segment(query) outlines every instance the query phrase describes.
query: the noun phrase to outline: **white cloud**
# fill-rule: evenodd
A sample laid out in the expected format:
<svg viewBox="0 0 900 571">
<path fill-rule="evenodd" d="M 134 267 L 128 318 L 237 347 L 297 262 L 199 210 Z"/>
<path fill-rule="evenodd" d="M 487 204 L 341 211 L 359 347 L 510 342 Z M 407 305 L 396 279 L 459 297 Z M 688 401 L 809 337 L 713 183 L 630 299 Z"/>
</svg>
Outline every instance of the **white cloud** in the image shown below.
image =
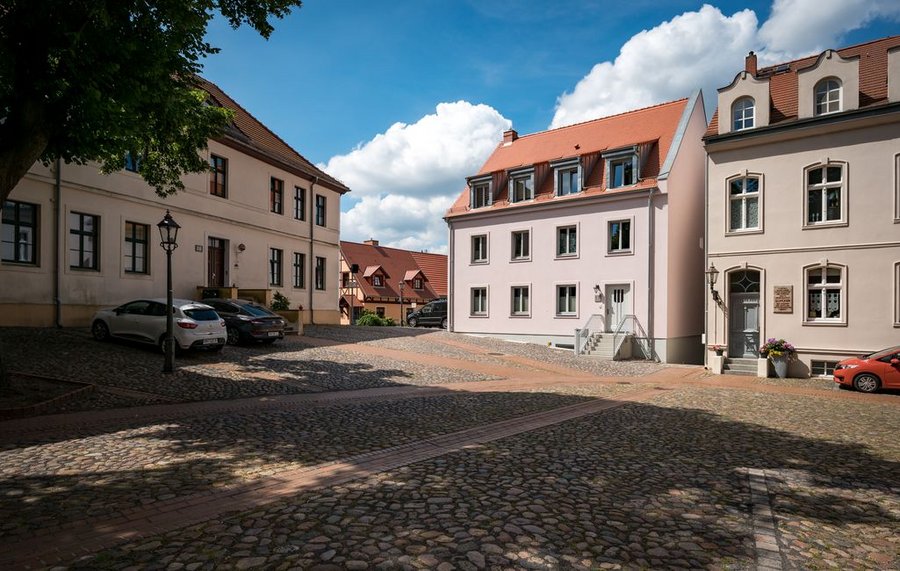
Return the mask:
<svg viewBox="0 0 900 571">
<path fill-rule="evenodd" d="M 574 91 L 559 96 L 551 127 L 557 127 L 687 96 L 698 88 L 702 88 L 708 108 L 714 110 L 717 88 L 729 83 L 743 67 L 744 56 L 751 50 L 757 51 L 761 65 L 773 64 L 820 52 L 829 47 L 840 47 L 842 35 L 879 18 L 900 18 L 900 4 L 895 0 L 774 0 L 770 18 L 759 27 L 755 12 L 747 9 L 728 16 L 713 6 L 705 5 L 698 11 L 684 13 L 651 29 L 636 34 L 624 44 L 615 60 L 598 63 L 576 85 Z"/>
<path fill-rule="evenodd" d="M 760 57 L 767 63 L 776 63 L 823 51 L 828 48 L 840 47 L 841 36 L 847 32 L 860 28 L 872 20 L 882 17 L 900 17 L 900 4 L 893 0 L 850 0 L 832 1 L 812 0 L 774 0 L 770 17 L 760 28 L 758 36 L 760 44 L 764 49 Z"/>
<path fill-rule="evenodd" d="M 422 198 L 395 194 L 372 196 L 365 196 L 347 212 L 342 213 L 341 228 L 341 240 L 359 242 L 371 238 L 377 239 L 381 245 L 419 251 L 424 250 L 437 253 L 446 253 L 448 230 L 442 218 L 461 190 L 461 181 L 465 175 L 461 175 L 456 181 L 453 194 Z"/>
<path fill-rule="evenodd" d="M 576 86 L 572 93 L 565 93 L 558 98 L 556 111 L 551 124 L 553 128 L 683 97 L 702 87 L 708 99 L 724 78 L 733 76 L 756 41 L 757 19 L 754 11 L 744 10 L 728 17 L 715 7 L 705 5 L 698 11 L 684 13 L 651 29 L 636 34 L 623 45 L 615 61 L 598 63 Z"/>
<path fill-rule="evenodd" d="M 385 193 L 422 197 L 446 195 L 461 188 L 465 176 L 476 172 L 501 140 L 502 132 L 511 126 L 511 122 L 490 106 L 459 101 L 438 104 L 435 113 L 424 116 L 413 124 L 397 123 L 347 154 L 333 157 L 322 168 L 349 186 L 356 197 L 379 195 Z"/>
</svg>

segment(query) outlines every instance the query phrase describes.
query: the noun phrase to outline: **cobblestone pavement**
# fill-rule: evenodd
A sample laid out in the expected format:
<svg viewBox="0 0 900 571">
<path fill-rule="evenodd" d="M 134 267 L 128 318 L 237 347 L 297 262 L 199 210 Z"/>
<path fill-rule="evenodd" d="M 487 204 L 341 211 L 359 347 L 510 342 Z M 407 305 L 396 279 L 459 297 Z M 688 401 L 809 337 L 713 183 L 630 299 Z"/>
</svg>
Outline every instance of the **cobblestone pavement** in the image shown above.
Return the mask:
<svg viewBox="0 0 900 571">
<path fill-rule="evenodd" d="M 406 394 L 375 391 L 382 396 L 371 401 L 304 405 L 302 399 L 326 397 L 324 390 L 386 386 L 370 380 L 360 385 L 333 372 L 335 385 L 262 378 L 276 387 L 289 386 L 308 396 L 270 395 L 247 407 L 195 415 L 200 404 L 166 420 L 142 422 L 138 415 L 131 426 L 73 425 L 73 434 L 14 438 L 0 452 L 0 539 L 11 546 L 0 565 L 60 543 L 86 542 L 103 530 L 106 517 L 145 517 L 148 533 L 119 545 L 63 560 L 63 567 L 85 569 L 458 569 L 769 569 L 900 569 L 900 488 L 895 481 L 900 469 L 900 397 L 861 395 L 807 383 L 777 385 L 748 378 L 704 377 L 691 369 L 667 369 L 644 363 L 611 364 L 570 366 L 570 356 L 545 348 L 400 328 L 349 333 L 335 328 L 320 328 L 312 332 L 341 345 L 309 347 L 294 339 L 277 352 L 247 348 L 249 358 L 236 363 L 258 375 L 284 375 L 298 352 L 354 362 L 378 360 L 377 370 L 405 373 Z M 439 451 L 360 473 L 337 484 L 315 484 L 287 495 L 250 494 L 250 508 L 224 515 L 227 505 L 184 504 L 184 515 L 209 513 L 177 525 L 152 517 L 153 506 L 217 487 L 246 484 L 401 445 L 435 449 L 437 436 L 501 421 L 516 423 L 550 410 L 550 426 L 507 432 L 451 452 Z M 429 374 L 451 371 L 443 382 L 421 377 L 419 390 L 413 386 L 424 355 L 439 364 Z M 610 403 L 574 420 L 560 421 L 563 407 Z M 489 380 L 479 366 L 508 372 L 505 380 Z M 771 511 L 772 530 L 761 529 L 756 513 Z M 192 366 L 215 370 L 216 360 L 200 356 Z M 457 358 L 468 342 L 475 347 L 466 359 Z M 338 335 L 362 335 L 360 346 Z M 289 403 L 279 408 L 266 408 L 268 402 Z M 761 481 L 766 494 L 751 493 Z M 529 361 L 546 368 L 527 369 Z"/>
</svg>

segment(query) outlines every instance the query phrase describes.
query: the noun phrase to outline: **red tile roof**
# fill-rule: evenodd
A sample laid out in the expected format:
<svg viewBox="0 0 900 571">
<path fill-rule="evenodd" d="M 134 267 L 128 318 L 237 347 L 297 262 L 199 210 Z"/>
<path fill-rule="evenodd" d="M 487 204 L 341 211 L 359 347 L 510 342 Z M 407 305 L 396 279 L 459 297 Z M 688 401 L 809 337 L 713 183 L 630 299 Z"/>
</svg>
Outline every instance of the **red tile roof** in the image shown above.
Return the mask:
<svg viewBox="0 0 900 571">
<path fill-rule="evenodd" d="M 351 190 L 342 183 L 317 167 L 301 155 L 231 98 L 215 84 L 198 76 L 199 87 L 206 91 L 215 103 L 234 112 L 234 117 L 231 125 L 227 127 L 224 134 L 216 140 L 224 144 L 238 149 L 276 166 L 310 180 L 315 177 L 319 177 L 319 183 L 342 194 Z"/>
<path fill-rule="evenodd" d="M 604 193 L 628 191 L 656 186 L 661 165 L 667 154 L 679 122 L 688 102 L 686 98 L 671 102 L 520 137 L 508 145 L 500 143 L 476 176 L 492 174 L 495 186 L 492 206 L 476 210 L 482 212 L 509 207 L 506 184 L 499 184 L 505 179 L 503 172 L 520 167 L 535 167 L 535 200 L 511 206 L 520 207 L 548 200 L 575 200 Z M 636 185 L 610 190 L 606 188 L 605 161 L 599 159 L 603 152 L 629 147 L 635 145 L 647 145 L 649 149 Z M 552 172 L 548 175 L 550 161 L 582 157 L 582 165 L 594 165 L 583 181 L 584 192 L 564 197 L 555 197 Z M 467 187 L 447 212 L 447 218 L 473 212 L 469 207 L 469 191 Z"/>
<path fill-rule="evenodd" d="M 897 35 L 835 50 L 843 59 L 859 58 L 859 107 L 863 108 L 887 103 L 887 56 L 890 49 L 900 46 L 900 35 Z M 821 54 L 817 54 L 789 62 L 759 69 L 756 77 L 760 79 L 769 79 L 770 105 L 770 125 L 774 125 L 797 120 L 798 108 L 798 80 L 797 71 L 813 65 Z M 718 135 L 718 109 L 712 119 L 705 136 Z"/>
<path fill-rule="evenodd" d="M 367 297 L 377 297 L 400 298 L 399 281 L 405 282 L 403 296 L 406 300 L 424 302 L 446 296 L 447 282 L 447 255 L 423 253 L 377 245 L 341 241 L 341 253 L 347 265 L 358 264 L 361 271 L 357 276 L 361 292 Z M 379 269 L 391 278 L 383 280 L 383 287 L 375 287 L 367 278 L 375 271 L 369 272 L 370 267 Z M 423 278 L 423 290 L 414 290 L 411 283 L 404 281 L 410 273 L 421 273 Z"/>
</svg>

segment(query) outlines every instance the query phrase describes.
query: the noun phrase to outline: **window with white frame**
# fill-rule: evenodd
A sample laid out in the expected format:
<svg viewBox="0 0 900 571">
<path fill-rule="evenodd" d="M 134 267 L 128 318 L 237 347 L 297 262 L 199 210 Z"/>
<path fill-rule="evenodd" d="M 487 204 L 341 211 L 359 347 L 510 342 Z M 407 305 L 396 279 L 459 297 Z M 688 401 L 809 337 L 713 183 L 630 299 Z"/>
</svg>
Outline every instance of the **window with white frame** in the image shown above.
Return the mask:
<svg viewBox="0 0 900 571">
<path fill-rule="evenodd" d="M 483 181 L 481 182 L 475 182 L 471 183 L 471 206 L 473 209 L 486 207 L 491 204 L 490 183 L 489 181 Z"/>
<path fill-rule="evenodd" d="M 573 225 L 574 226 L 557 227 L 557 257 L 569 257 L 577 255 L 577 227 Z"/>
<path fill-rule="evenodd" d="M 530 259 L 530 231 L 526 230 L 521 231 L 514 231 L 511 235 L 511 242 L 512 246 L 511 259 L 519 261 Z"/>
<path fill-rule="evenodd" d="M 413 288 L 418 290 L 423 288 L 423 280 L 420 278 L 414 278 L 412 281 L 413 284 Z"/>
<path fill-rule="evenodd" d="M 807 322 L 843 322 L 846 317 L 844 304 L 845 268 L 841 266 L 831 265 L 817 266 L 806 269 L 807 311 Z"/>
<path fill-rule="evenodd" d="M 753 98 L 748 97 L 744 97 L 736 100 L 732 107 L 733 131 L 738 131 L 753 128 L 755 124 L 755 102 Z"/>
<path fill-rule="evenodd" d="M 534 199 L 533 178 L 533 172 L 526 174 L 511 175 L 510 180 L 510 202 L 522 202 Z"/>
<path fill-rule="evenodd" d="M 841 111 L 842 99 L 842 86 L 840 81 L 835 78 L 826 78 L 817 83 L 814 90 L 815 115 L 822 115 Z"/>
<path fill-rule="evenodd" d="M 471 263 L 488 263 L 488 240 L 487 235 L 476 235 L 471 237 Z"/>
<path fill-rule="evenodd" d="M 838 362 L 836 361 L 811 360 L 810 367 L 810 376 L 817 377 L 829 377 L 833 376 L 834 370 Z"/>
<path fill-rule="evenodd" d="M 529 294 L 529 286 L 513 286 L 511 289 L 511 315 L 516 316 L 530 315 Z"/>
<path fill-rule="evenodd" d="M 631 185 L 637 183 L 636 175 L 635 156 L 626 156 L 628 157 L 612 159 L 608 161 L 608 188 L 616 188 Z"/>
<path fill-rule="evenodd" d="M 813 167 L 808 169 L 806 179 L 807 186 L 806 217 L 806 223 L 810 225 L 834 223 L 843 221 L 843 217 L 845 198 L 845 169 L 843 165 L 831 163 L 826 165 Z"/>
<path fill-rule="evenodd" d="M 728 206 L 729 232 L 735 232 L 760 229 L 760 178 L 755 176 L 747 176 L 730 179 L 728 183 Z"/>
<path fill-rule="evenodd" d="M 608 237 L 609 235 L 608 250 L 611 253 L 622 253 L 631 251 L 631 220 L 618 220 L 608 222 Z"/>
<path fill-rule="evenodd" d="M 568 285 L 560 285 L 556 286 L 556 315 L 561 316 L 572 316 L 577 315 L 577 285 L 566 284 Z"/>
<path fill-rule="evenodd" d="M 473 287 L 471 290 L 471 297 L 470 314 L 473 316 L 486 316 L 488 311 L 487 287 Z"/>
<path fill-rule="evenodd" d="M 379 275 L 373 275 L 372 278 L 372 285 L 375 287 L 382 287 L 383 285 L 383 281 L 381 276 Z"/>
<path fill-rule="evenodd" d="M 895 326 L 900 326 L 900 262 L 897 262 L 894 267 L 894 322 Z"/>
<path fill-rule="evenodd" d="M 556 192 L 557 196 L 564 196 L 580 192 L 581 191 L 580 170 L 577 163 L 572 164 L 570 163 L 556 168 Z"/>
</svg>

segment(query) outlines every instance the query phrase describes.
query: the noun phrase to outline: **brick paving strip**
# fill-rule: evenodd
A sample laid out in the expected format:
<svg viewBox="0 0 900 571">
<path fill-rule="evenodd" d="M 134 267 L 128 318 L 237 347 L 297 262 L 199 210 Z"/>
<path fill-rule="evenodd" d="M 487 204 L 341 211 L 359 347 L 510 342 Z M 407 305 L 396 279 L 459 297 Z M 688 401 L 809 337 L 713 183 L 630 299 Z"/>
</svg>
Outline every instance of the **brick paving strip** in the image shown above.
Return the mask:
<svg viewBox="0 0 900 571">
<path fill-rule="evenodd" d="M 768 485 L 765 471 L 760 469 L 752 468 L 747 470 L 751 496 L 752 512 L 751 516 L 754 534 L 754 542 L 756 554 L 756 567 L 758 571 L 779 571 L 785 569 L 784 557 L 780 549 L 775 521 L 770 502 Z"/>
<path fill-rule="evenodd" d="M 626 393 L 615 399 L 598 399 L 460 431 L 400 446 L 362 454 L 337 461 L 285 472 L 238 486 L 186 496 L 127 511 L 116 517 L 81 521 L 18 542 L 0 556 L 0 568 L 35 568 L 67 562 L 121 543 L 166 532 L 221 517 L 226 514 L 250 509 L 304 492 L 340 484 L 454 452 L 472 448 L 504 438 L 652 398 L 667 389 L 649 387 Z"/>
</svg>

